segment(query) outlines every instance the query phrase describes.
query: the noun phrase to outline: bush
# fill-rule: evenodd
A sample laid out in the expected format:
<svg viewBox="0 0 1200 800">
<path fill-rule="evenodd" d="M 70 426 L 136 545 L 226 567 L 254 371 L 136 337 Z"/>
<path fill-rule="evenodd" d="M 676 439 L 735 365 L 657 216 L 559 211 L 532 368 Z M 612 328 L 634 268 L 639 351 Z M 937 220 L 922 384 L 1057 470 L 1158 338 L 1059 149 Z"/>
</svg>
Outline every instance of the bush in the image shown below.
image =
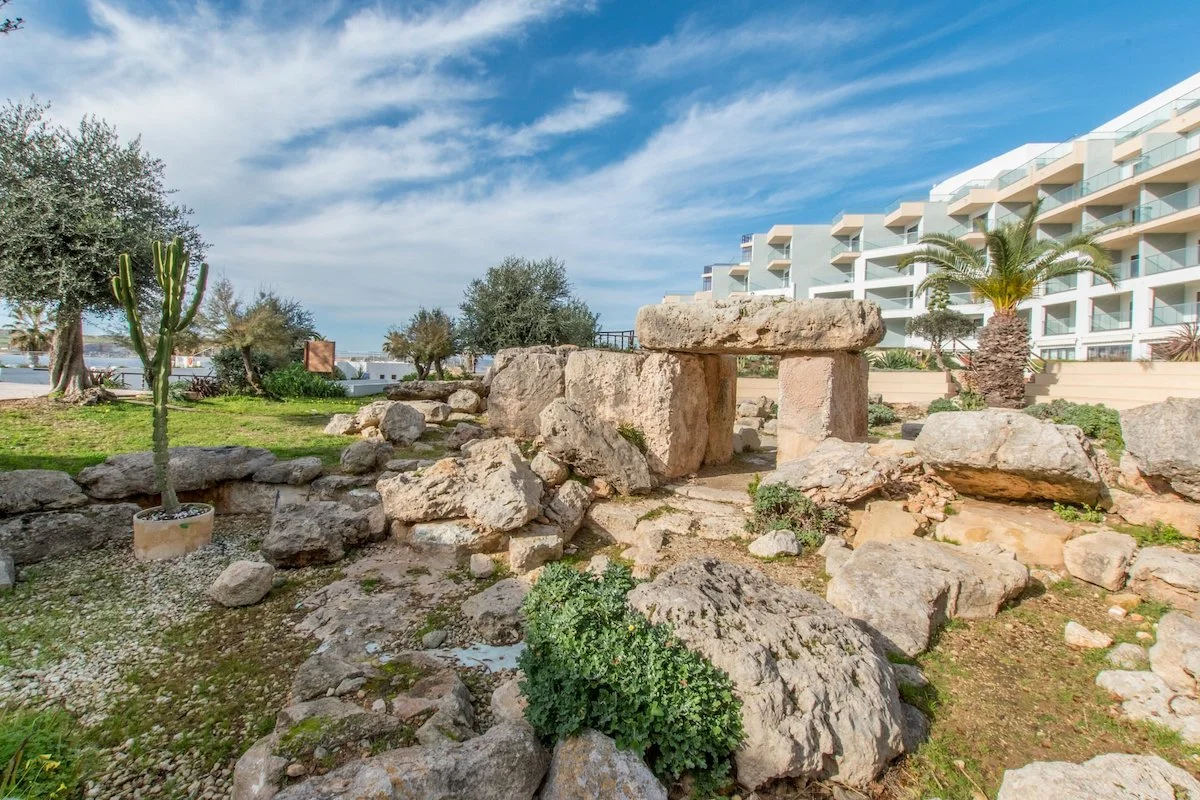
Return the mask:
<svg viewBox="0 0 1200 800">
<path fill-rule="evenodd" d="M 899 417 L 891 407 L 882 403 L 872 403 L 868 405 L 868 424 L 872 427 L 897 422 L 899 421 Z"/>
<path fill-rule="evenodd" d="M 627 605 L 625 596 L 635 584 L 627 568 L 614 564 L 601 576 L 591 576 L 559 562 L 549 564 L 524 601 L 527 648 L 518 659 L 525 676 L 520 688 L 529 701 L 525 717 L 548 745 L 590 727 L 614 738 L 618 746 L 641 755 L 659 778 L 669 785 L 685 773 L 692 773 L 703 788 L 716 788 L 728 779 L 730 755 L 743 738 L 739 701 L 734 697 L 728 676 L 674 638 L 669 625 L 654 625 Z"/>
<path fill-rule="evenodd" d="M 263 381 L 263 387 L 269 396 L 280 398 L 332 398 L 345 396 L 345 388 L 322 375 L 307 371 L 302 364 L 294 363 L 265 374 Z"/>
<path fill-rule="evenodd" d="M 1159 521 L 1154 521 L 1151 525 L 1113 524 L 1112 528 L 1126 534 L 1133 536 L 1139 547 L 1164 546 L 1176 546 L 1188 544 L 1193 541 L 1181 533 L 1175 526 Z"/>
<path fill-rule="evenodd" d="M 931 414 L 941 412 L 955 412 L 963 410 L 950 398 L 936 398 L 928 405 L 927 413 Z"/>
<path fill-rule="evenodd" d="M 983 410 L 987 407 L 983 397 L 975 393 L 964 391 L 954 398 L 937 398 L 929 403 L 927 413 Z"/>
<path fill-rule="evenodd" d="M 737 356 L 738 377 L 778 378 L 778 371 L 779 357 L 766 355 Z"/>
<path fill-rule="evenodd" d="M 780 529 L 787 529 L 795 533 L 798 541 L 805 546 L 819 546 L 827 535 L 837 532 L 846 517 L 846 508 L 836 504 L 821 505 L 814 502 L 800 490 L 785 484 L 757 485 L 753 493 L 753 515 L 747 522 L 747 530 L 757 535 Z"/>
<path fill-rule="evenodd" d="M 214 376 L 220 387 L 221 393 L 234 395 L 247 394 L 255 394 L 246 377 L 241 353 L 235 348 L 227 347 L 219 350 L 212 356 L 212 361 Z M 258 351 L 251 351 L 251 361 L 257 374 L 262 375 L 270 371 L 273 365 L 271 357 L 265 353 Z"/>
<path fill-rule="evenodd" d="M 1105 513 L 1097 507 L 1093 507 L 1083 504 L 1078 507 L 1056 503 L 1053 508 L 1054 512 L 1062 519 L 1069 522 L 1082 521 L 1097 523 L 1102 523 L 1105 519 Z"/>
<path fill-rule="evenodd" d="M 76 796 L 81 790 L 79 784 L 85 770 L 85 755 L 78 745 L 74 720 L 65 712 L 53 710 L 35 713 L 20 711 L 0 711 L 0 798 L 64 798 Z"/>
<path fill-rule="evenodd" d="M 925 368 L 921 361 L 915 356 L 906 350 L 902 349 L 890 349 L 882 351 L 870 353 L 868 359 L 871 368 L 879 370 L 919 370 Z"/>
<path fill-rule="evenodd" d="M 1059 399 L 1046 404 L 1038 404 L 1028 407 L 1025 411 L 1036 418 L 1079 427 L 1088 438 L 1103 442 L 1110 454 L 1117 460 L 1124 448 L 1119 412 L 1104 405 L 1078 404 Z"/>
</svg>

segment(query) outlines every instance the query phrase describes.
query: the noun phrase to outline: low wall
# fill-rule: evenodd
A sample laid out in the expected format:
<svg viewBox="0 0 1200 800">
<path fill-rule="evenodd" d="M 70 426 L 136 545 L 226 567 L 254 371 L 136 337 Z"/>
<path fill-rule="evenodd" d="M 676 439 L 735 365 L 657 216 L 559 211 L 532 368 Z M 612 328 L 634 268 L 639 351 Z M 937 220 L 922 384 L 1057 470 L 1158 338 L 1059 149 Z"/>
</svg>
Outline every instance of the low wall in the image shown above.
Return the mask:
<svg viewBox="0 0 1200 800">
<path fill-rule="evenodd" d="M 1082 362 L 1049 362 L 1041 374 L 1036 374 L 1025 392 L 1030 403 L 1037 403 L 1060 399 L 1081 403 L 1103 404 L 1119 410 L 1161 401 L 1169 397 L 1200 398 L 1200 363 L 1154 362 Z"/>
<path fill-rule="evenodd" d="M 937 398 L 951 396 L 953 388 L 944 373 L 929 371 L 883 371 L 871 370 L 868 375 L 868 394 L 881 394 L 886 403 L 927 403 Z M 774 401 L 778 400 L 779 388 L 777 379 L 739 377 L 737 384 L 737 397 L 739 401 L 765 396 Z"/>
</svg>

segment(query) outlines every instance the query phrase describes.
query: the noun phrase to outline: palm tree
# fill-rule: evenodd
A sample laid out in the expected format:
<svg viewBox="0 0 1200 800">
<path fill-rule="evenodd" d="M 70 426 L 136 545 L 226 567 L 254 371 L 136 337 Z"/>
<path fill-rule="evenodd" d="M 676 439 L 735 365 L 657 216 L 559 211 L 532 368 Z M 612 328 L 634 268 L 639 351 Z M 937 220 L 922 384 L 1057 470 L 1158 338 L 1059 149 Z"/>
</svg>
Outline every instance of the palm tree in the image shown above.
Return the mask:
<svg viewBox="0 0 1200 800">
<path fill-rule="evenodd" d="M 1029 328 L 1017 312 L 1018 304 L 1034 296 L 1036 288 L 1050 280 L 1091 272 L 1115 286 L 1116 280 L 1110 255 L 1095 239 L 1108 228 L 1073 235 L 1062 241 L 1038 240 L 1035 225 L 1041 202 L 1032 203 L 1024 219 L 985 231 L 984 248 L 976 249 L 952 234 L 932 233 L 920 237 L 923 248 L 900 258 L 898 269 L 925 262 L 932 269 L 918 287 L 918 292 L 952 282 L 965 284 L 975 296 L 988 300 L 995 312 L 978 335 L 978 348 L 973 363 L 976 390 L 990 406 L 1019 408 L 1024 405 L 1024 371 L 1030 348 Z"/>
<path fill-rule="evenodd" d="M 28 353 L 34 367 L 38 367 L 38 353 L 48 351 L 53 337 L 53 329 L 48 327 L 48 317 L 45 304 L 28 303 L 14 306 L 12 314 L 13 319 L 10 331 L 10 347 Z"/>
</svg>

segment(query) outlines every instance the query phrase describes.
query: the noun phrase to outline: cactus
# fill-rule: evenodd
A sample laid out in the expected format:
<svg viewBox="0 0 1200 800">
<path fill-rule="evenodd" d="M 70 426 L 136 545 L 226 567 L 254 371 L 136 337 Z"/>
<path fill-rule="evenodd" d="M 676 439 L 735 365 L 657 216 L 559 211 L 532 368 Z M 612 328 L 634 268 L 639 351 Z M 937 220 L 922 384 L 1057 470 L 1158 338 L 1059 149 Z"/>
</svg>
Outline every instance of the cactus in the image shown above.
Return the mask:
<svg viewBox="0 0 1200 800">
<path fill-rule="evenodd" d="M 114 294 L 123 307 L 128 320 L 132 345 L 142 362 L 152 389 L 153 413 L 154 467 L 164 513 L 169 516 L 178 515 L 180 508 L 169 469 L 169 444 L 167 428 L 169 379 L 171 375 L 174 337 L 190 325 L 198 312 L 206 285 L 208 265 L 202 262 L 197 276 L 195 295 L 185 311 L 183 297 L 188 280 L 189 258 L 181 238 L 176 236 L 169 245 L 156 241 L 152 245 L 156 279 L 162 290 L 161 313 L 157 341 L 152 358 L 147 348 L 140 317 L 130 255 L 120 254 L 118 270 L 112 281 Z"/>
</svg>

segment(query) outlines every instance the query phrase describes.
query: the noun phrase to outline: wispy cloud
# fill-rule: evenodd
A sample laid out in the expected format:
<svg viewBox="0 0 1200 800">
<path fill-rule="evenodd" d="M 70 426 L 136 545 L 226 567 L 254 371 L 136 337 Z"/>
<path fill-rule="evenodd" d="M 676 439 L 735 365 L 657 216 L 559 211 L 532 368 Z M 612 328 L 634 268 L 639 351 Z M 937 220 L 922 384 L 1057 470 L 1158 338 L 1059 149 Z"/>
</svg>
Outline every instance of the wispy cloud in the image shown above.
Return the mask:
<svg viewBox="0 0 1200 800">
<path fill-rule="evenodd" d="M 629 106 L 624 93 L 603 91 L 590 92 L 575 90 L 572 100 L 567 104 L 546 114 L 531 124 L 513 131 L 497 130 L 493 132 L 501 141 L 499 150 L 502 155 L 515 156 L 529 155 L 540 149 L 555 137 L 591 130 L 625 113 Z"/>
</svg>

